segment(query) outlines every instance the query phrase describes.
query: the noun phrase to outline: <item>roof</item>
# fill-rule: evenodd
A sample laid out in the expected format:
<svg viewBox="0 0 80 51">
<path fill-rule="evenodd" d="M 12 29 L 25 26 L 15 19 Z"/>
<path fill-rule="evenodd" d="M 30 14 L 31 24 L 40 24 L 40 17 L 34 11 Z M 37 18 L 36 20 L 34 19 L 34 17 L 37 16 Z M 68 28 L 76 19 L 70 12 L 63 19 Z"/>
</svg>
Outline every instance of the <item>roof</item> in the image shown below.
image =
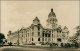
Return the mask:
<svg viewBox="0 0 80 51">
<path fill-rule="evenodd" d="M 36 20 L 39 21 L 38 17 L 36 16 L 34 20 L 32 21 Z"/>
<path fill-rule="evenodd" d="M 63 29 L 68 29 L 65 25 Z"/>
</svg>

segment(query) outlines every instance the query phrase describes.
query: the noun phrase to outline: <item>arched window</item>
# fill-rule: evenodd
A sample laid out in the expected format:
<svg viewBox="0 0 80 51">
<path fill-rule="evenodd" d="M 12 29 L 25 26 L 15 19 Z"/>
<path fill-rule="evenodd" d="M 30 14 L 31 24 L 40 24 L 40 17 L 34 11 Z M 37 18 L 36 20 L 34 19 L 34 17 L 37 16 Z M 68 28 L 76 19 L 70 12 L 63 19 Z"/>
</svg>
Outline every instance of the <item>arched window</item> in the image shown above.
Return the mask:
<svg viewBox="0 0 80 51">
<path fill-rule="evenodd" d="M 38 41 L 40 41 L 40 38 L 38 38 Z"/>
</svg>

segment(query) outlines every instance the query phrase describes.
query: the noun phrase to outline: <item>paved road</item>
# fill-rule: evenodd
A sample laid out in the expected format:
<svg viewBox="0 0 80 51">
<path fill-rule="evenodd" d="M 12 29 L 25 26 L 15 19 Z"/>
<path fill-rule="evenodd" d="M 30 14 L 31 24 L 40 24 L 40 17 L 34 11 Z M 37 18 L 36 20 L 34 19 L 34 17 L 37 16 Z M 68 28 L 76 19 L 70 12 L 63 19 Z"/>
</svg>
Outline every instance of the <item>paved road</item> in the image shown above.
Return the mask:
<svg viewBox="0 0 80 51">
<path fill-rule="evenodd" d="M 80 48 L 77 49 L 73 48 L 36 48 L 28 47 L 24 47 L 12 46 L 7 46 L 5 47 L 0 47 L 0 51 L 80 51 Z"/>
</svg>

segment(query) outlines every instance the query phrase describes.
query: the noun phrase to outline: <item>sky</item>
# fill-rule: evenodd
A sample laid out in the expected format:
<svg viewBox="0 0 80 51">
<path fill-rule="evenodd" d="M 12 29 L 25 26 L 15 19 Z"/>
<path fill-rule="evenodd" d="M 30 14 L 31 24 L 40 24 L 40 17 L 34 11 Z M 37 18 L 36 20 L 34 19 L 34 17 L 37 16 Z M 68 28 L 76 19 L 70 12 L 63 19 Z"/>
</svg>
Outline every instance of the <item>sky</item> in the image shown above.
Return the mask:
<svg viewBox="0 0 80 51">
<path fill-rule="evenodd" d="M 48 19 L 48 15 L 50 12 L 52 7 L 54 12 L 55 12 L 56 16 L 56 17 L 58 20 L 58 24 L 62 26 L 62 28 L 65 26 L 67 26 L 70 32 L 69 35 L 71 36 L 75 33 L 75 29 L 74 28 L 79 25 L 79 1 L 1 1 L 1 32 L 5 34 L 6 38 L 7 37 L 8 31 L 11 30 L 12 32 L 16 31 L 22 27 L 23 25 L 23 27 L 27 27 L 31 25 L 33 23 L 33 19 L 37 16 L 40 20 L 40 23 L 45 27 L 47 24 L 46 20 Z"/>
</svg>

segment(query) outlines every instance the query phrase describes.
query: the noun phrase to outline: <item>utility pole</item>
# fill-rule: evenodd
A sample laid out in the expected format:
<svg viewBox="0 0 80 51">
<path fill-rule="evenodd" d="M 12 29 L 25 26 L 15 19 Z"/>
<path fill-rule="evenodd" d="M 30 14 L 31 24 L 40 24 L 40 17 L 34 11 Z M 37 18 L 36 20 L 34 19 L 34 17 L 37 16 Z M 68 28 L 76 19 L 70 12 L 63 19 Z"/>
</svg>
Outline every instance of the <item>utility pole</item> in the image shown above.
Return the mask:
<svg viewBox="0 0 80 51">
<path fill-rule="evenodd" d="M 18 30 L 18 47 L 19 45 L 19 28 Z"/>
</svg>

